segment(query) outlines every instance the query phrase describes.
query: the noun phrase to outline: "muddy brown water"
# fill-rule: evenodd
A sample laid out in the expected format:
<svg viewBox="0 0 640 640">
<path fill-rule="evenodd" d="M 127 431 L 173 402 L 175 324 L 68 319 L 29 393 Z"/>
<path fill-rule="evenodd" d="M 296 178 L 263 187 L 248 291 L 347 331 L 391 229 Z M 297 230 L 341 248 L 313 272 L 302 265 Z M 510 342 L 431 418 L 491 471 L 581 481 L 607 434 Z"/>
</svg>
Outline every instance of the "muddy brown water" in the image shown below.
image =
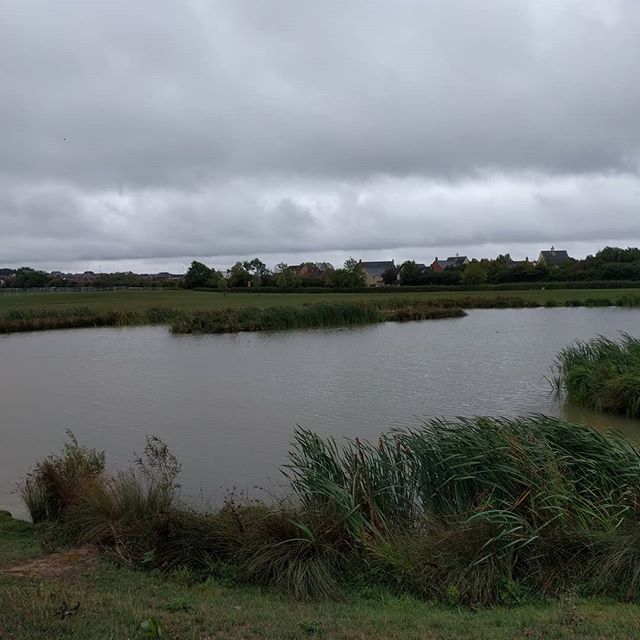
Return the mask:
<svg viewBox="0 0 640 640">
<path fill-rule="evenodd" d="M 86 329 L 0 336 L 0 508 L 25 515 L 15 491 L 15 483 L 36 460 L 59 450 L 70 428 L 81 442 L 104 449 L 111 468 L 125 468 L 143 447 L 145 434 L 155 434 L 164 439 L 183 464 L 182 484 L 185 495 L 195 501 L 210 499 L 218 502 L 232 486 L 255 497 L 282 490 L 279 466 L 285 462 L 288 446 L 296 424 L 339 437 L 376 438 L 380 432 L 393 427 L 413 425 L 428 416 L 515 415 L 542 413 L 563 416 L 601 428 L 614 427 L 634 439 L 640 439 L 640 423 L 620 417 L 605 416 L 564 404 L 552 394 L 546 378 L 557 350 L 575 340 L 600 334 L 615 337 L 619 331 L 640 334 L 640 311 L 611 308 L 541 309 L 518 310 L 474 310 L 464 319 L 385 324 L 351 329 L 199 336 L 172 336 L 165 327 Z"/>
</svg>

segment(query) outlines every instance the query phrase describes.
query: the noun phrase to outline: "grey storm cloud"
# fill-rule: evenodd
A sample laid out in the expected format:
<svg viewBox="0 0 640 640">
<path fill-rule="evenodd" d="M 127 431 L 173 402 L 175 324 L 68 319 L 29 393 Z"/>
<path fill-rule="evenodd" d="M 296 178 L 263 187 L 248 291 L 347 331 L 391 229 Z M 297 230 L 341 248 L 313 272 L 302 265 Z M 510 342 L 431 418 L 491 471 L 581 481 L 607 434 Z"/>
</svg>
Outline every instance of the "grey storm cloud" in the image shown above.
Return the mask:
<svg viewBox="0 0 640 640">
<path fill-rule="evenodd" d="M 559 241 L 601 244 L 614 237 L 640 241 L 640 120 L 640 4 L 635 0 L 398 0 L 346 0 L 309 3 L 296 0 L 169 0 L 165 1 L 24 0 L 0 3 L 0 263 L 14 263 L 336 251 L 385 251 L 406 247 L 470 246 Z"/>
</svg>

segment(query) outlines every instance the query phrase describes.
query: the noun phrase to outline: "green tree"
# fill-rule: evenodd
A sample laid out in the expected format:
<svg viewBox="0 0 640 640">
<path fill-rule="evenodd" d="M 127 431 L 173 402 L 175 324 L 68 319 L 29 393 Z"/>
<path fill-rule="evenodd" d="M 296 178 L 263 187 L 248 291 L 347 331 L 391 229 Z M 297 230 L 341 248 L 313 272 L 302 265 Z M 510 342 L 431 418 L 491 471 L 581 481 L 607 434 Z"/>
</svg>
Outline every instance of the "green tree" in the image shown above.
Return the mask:
<svg viewBox="0 0 640 640">
<path fill-rule="evenodd" d="M 462 283 L 468 285 L 479 285 L 484 284 L 487 280 L 487 273 L 483 266 L 478 262 L 471 262 L 466 265 L 462 274 L 461 279 Z"/>
<path fill-rule="evenodd" d="M 495 260 L 489 261 L 487 268 L 487 280 L 491 283 L 500 283 L 509 281 L 510 277 L 510 269 L 511 259 L 510 254 L 501 254 L 497 256 Z"/>
<path fill-rule="evenodd" d="M 385 285 L 392 285 L 397 283 L 398 273 L 398 267 L 392 266 L 385 270 L 382 274 L 382 279 Z"/>
<path fill-rule="evenodd" d="M 539 281 L 544 281 L 548 279 L 550 270 L 548 266 L 543 262 L 538 262 L 531 270 L 531 274 L 532 280 Z"/>
<path fill-rule="evenodd" d="M 276 266 L 276 271 L 274 280 L 276 287 L 285 288 L 300 287 L 302 283 L 302 279 L 295 270 L 290 267 L 285 263 L 281 263 Z"/>
<path fill-rule="evenodd" d="M 252 276 L 246 268 L 243 262 L 238 261 L 231 267 L 228 278 L 228 287 L 248 287 L 252 281 Z"/>
<path fill-rule="evenodd" d="M 50 275 L 43 271 L 35 270 L 29 267 L 24 267 L 17 269 L 13 277 L 12 286 L 19 288 L 36 288 L 49 286 L 51 281 Z"/>
<path fill-rule="evenodd" d="M 242 264 L 246 271 L 253 276 L 253 283 L 258 286 L 263 286 L 269 283 L 269 281 L 273 278 L 273 274 L 261 260 L 257 258 L 255 258 L 249 261 L 244 261 Z"/>
<path fill-rule="evenodd" d="M 363 271 L 360 267 L 358 261 L 353 258 L 350 258 L 345 261 L 343 269 L 335 269 L 331 275 L 331 285 L 335 287 L 344 288 L 357 288 L 365 286 L 365 276 Z"/>
<path fill-rule="evenodd" d="M 184 277 L 183 284 L 184 288 L 189 288 L 213 286 L 214 274 L 214 270 L 202 263 L 197 261 L 193 261 Z"/>
<path fill-rule="evenodd" d="M 403 286 L 413 286 L 422 284 L 424 279 L 423 269 L 417 265 L 415 261 L 410 260 L 403 263 L 399 271 L 400 284 Z"/>
</svg>

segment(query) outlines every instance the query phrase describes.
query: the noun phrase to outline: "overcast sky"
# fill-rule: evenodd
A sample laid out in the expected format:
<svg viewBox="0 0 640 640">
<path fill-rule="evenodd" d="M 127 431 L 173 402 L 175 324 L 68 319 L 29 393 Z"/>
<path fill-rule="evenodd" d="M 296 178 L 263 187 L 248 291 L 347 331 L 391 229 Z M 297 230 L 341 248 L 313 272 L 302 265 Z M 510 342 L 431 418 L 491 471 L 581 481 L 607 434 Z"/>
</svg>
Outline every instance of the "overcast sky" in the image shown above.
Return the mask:
<svg viewBox="0 0 640 640">
<path fill-rule="evenodd" d="M 0 266 L 36 265 L 48 268 L 181 270 L 196 256 L 216 266 L 255 255 L 272 264 L 304 258 L 339 262 L 348 256 L 429 261 L 446 254 L 533 256 L 553 244 L 581 257 L 607 244 L 640 245 L 640 2 L 636 0 L 227 0 L 0 0 Z"/>
</svg>

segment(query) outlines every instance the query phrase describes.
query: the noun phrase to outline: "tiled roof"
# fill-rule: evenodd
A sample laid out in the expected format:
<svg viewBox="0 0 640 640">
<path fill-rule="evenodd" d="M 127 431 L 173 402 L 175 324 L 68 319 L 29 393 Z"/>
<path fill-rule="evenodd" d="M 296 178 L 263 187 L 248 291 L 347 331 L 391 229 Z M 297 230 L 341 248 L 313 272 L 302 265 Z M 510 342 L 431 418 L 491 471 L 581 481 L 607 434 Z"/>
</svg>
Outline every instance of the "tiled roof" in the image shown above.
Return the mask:
<svg viewBox="0 0 640 640">
<path fill-rule="evenodd" d="M 549 250 L 547 251 L 541 251 L 540 257 L 547 265 L 552 266 L 558 266 L 570 260 L 567 251 L 563 250 Z"/>
<path fill-rule="evenodd" d="M 364 270 L 372 277 L 378 277 L 382 276 L 384 272 L 391 268 L 395 267 L 393 259 L 392 261 L 378 261 L 360 262 L 359 266 Z"/>
<path fill-rule="evenodd" d="M 438 264 L 443 268 L 454 267 L 459 267 L 464 266 L 465 262 L 468 258 L 465 256 L 452 256 L 454 257 L 449 257 L 445 260 L 437 260 Z"/>
</svg>

